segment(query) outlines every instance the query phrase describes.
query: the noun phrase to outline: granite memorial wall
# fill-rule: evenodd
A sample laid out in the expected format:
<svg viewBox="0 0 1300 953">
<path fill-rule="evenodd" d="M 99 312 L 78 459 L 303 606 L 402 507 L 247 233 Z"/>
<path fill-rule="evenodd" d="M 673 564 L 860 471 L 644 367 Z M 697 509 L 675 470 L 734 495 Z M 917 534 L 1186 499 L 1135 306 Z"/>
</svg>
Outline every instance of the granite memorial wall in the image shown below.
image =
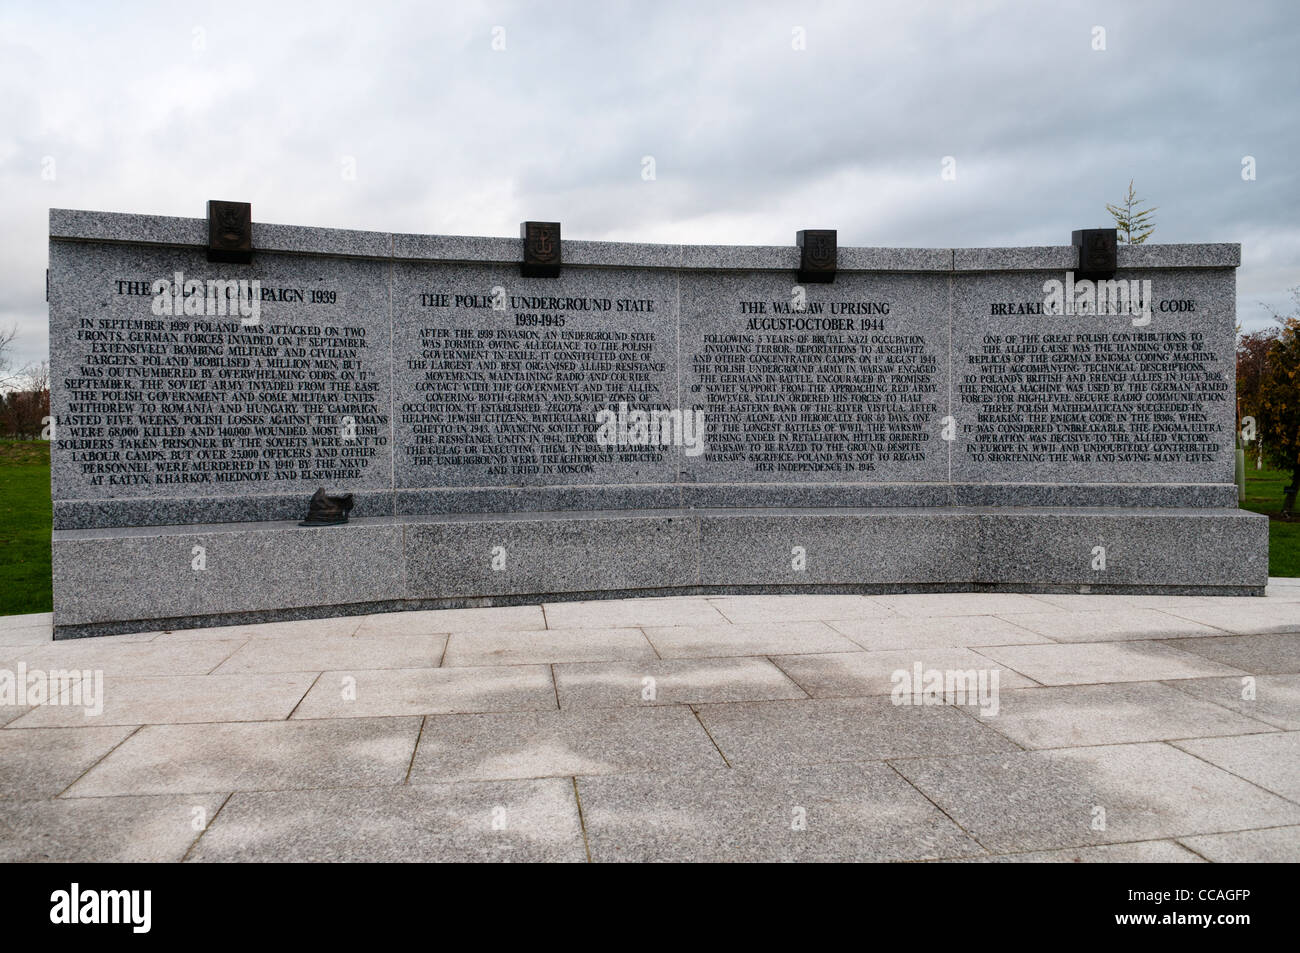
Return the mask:
<svg viewBox="0 0 1300 953">
<path fill-rule="evenodd" d="M 1267 520 L 1238 510 L 1233 480 L 1235 271 L 1238 245 L 1120 246 L 1093 282 L 1079 247 L 952 249 L 837 248 L 828 233 L 802 232 L 792 247 L 646 245 L 560 240 L 557 224 L 516 239 L 372 233 L 252 223 L 247 207 L 216 205 L 206 220 L 52 209 L 49 282 L 56 637 L 409 608 L 686 592 L 972 590 L 1261 593 L 1267 574 Z M 346 525 L 299 527 L 317 488 L 354 497 Z"/>
</svg>

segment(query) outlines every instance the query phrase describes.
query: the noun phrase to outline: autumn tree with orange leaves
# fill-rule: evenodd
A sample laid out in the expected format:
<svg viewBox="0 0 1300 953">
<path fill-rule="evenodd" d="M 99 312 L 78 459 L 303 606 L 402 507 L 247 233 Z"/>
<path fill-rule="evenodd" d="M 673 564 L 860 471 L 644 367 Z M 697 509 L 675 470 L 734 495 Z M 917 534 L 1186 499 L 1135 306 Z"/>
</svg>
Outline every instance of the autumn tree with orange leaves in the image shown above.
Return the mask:
<svg viewBox="0 0 1300 953">
<path fill-rule="evenodd" d="M 1292 518 L 1300 485 L 1300 286 L 1291 290 L 1296 302 L 1296 314 L 1289 316 L 1273 315 L 1282 327 L 1273 334 L 1247 336 L 1238 347 L 1238 380 L 1243 412 L 1255 416 L 1265 458 L 1272 467 L 1291 473 L 1291 481 L 1285 490 L 1281 513 L 1284 518 Z"/>
</svg>

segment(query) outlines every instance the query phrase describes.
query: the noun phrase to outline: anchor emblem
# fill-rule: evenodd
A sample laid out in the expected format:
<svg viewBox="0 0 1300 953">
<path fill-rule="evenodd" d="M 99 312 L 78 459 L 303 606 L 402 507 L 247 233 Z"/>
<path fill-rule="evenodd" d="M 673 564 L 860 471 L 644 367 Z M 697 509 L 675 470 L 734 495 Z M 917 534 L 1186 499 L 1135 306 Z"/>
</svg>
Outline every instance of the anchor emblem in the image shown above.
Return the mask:
<svg viewBox="0 0 1300 953">
<path fill-rule="evenodd" d="M 554 259 L 556 251 L 556 245 L 552 230 L 548 227 L 543 226 L 535 229 L 532 234 L 531 249 L 533 256 L 537 259 L 543 261 L 550 261 Z"/>
<path fill-rule="evenodd" d="M 808 253 L 811 264 L 818 268 L 825 268 L 833 263 L 835 255 L 833 246 L 827 235 L 812 235 L 810 239 Z"/>
</svg>

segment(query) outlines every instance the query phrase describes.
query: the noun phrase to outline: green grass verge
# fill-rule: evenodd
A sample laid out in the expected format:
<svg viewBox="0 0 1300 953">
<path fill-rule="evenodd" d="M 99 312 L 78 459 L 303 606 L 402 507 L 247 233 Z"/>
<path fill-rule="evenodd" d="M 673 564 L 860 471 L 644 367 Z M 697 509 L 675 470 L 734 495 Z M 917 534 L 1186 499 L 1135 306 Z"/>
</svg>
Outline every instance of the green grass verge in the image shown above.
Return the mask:
<svg viewBox="0 0 1300 953">
<path fill-rule="evenodd" d="M 1242 508 L 1270 516 L 1270 542 L 1269 575 L 1277 577 L 1300 577 L 1300 521 L 1283 522 L 1278 517 L 1282 502 L 1284 488 L 1289 484 L 1290 475 L 1282 471 L 1268 469 L 1254 470 L 1254 462 L 1248 455 L 1246 473 L 1246 496 Z"/>
<path fill-rule="evenodd" d="M 24 441 L 0 440 L 0 615 L 47 612 L 52 610 L 51 555 L 52 512 L 50 490 L 49 444 L 44 441 Z"/>
</svg>

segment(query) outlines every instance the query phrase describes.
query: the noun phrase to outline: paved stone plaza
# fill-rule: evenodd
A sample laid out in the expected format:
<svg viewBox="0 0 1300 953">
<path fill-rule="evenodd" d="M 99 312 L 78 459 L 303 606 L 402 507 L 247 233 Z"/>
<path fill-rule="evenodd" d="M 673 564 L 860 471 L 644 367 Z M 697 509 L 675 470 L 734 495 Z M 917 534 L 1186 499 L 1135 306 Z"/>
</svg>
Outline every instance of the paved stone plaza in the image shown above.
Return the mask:
<svg viewBox="0 0 1300 953">
<path fill-rule="evenodd" d="M 687 597 L 402 613 L 53 642 L 49 615 L 0 618 L 0 670 L 103 672 L 102 714 L 63 704 L 0 706 L 0 860 L 118 861 L 399 860 L 427 861 L 814 860 L 1300 861 L 1300 579 L 1273 579 L 1265 598 L 984 594 Z M 997 704 L 895 705 L 891 673 L 923 669 L 998 673 Z"/>
</svg>

